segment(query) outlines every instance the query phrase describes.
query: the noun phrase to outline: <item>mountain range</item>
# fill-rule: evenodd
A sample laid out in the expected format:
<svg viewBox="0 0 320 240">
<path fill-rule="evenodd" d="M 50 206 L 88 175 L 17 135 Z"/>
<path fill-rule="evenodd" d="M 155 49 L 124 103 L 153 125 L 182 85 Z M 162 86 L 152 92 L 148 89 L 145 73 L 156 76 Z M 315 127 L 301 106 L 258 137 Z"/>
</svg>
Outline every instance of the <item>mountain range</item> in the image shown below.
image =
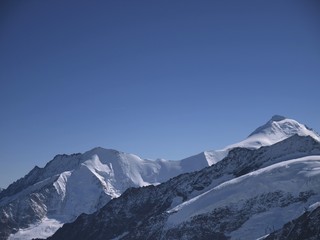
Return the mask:
<svg viewBox="0 0 320 240">
<path fill-rule="evenodd" d="M 47 238 L 63 225 L 50 239 L 213 239 L 280 239 L 285 230 L 284 223 L 288 229 L 290 221 L 309 218 L 305 216 L 317 216 L 320 200 L 320 137 L 316 132 L 295 120 L 275 115 L 265 124 L 255 130 L 245 140 L 227 147 L 221 150 L 207 151 L 179 161 L 159 160 L 145 160 L 135 155 L 101 148 L 95 148 L 83 154 L 58 155 L 43 168 L 36 167 L 25 176 L 0 192 L 0 239 L 18 239 Z"/>
</svg>

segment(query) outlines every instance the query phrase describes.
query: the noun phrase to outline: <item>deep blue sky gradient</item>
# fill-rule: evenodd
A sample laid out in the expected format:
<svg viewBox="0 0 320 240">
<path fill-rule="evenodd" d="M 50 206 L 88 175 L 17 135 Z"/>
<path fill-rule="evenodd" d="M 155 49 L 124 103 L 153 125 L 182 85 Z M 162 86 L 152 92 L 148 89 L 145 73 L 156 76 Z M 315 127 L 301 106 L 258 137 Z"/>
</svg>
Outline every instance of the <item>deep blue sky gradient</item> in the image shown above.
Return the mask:
<svg viewBox="0 0 320 240">
<path fill-rule="evenodd" d="M 281 114 L 300 121 L 320 132 L 319 92 L 320 87 L 320 2 L 315 0 L 295 1 L 276 0 L 234 1 L 82 1 L 41 0 L 15 1 L 6 0 L 0 3 L 0 113 L 0 187 L 5 187 L 13 181 L 24 175 L 36 165 L 42 167 L 58 153 L 83 152 L 97 146 L 134 153 L 145 158 L 181 159 L 205 150 L 218 149 L 243 139 L 257 127 L 265 123 L 274 114 Z"/>
</svg>

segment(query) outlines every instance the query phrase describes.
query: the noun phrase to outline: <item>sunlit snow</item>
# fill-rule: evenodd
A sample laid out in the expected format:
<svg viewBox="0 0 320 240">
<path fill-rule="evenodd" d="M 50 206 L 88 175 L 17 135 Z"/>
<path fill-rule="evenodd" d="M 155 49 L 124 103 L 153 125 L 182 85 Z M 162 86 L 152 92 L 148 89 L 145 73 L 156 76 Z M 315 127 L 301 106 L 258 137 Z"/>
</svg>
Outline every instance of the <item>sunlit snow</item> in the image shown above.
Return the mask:
<svg viewBox="0 0 320 240">
<path fill-rule="evenodd" d="M 320 189 L 318 188 L 320 180 L 320 156 L 310 156 L 301 158 L 280 162 L 225 182 L 179 205 L 168 211 L 171 214 L 167 222 L 168 227 L 174 226 L 189 220 L 194 216 L 210 212 L 217 208 L 233 204 L 239 204 L 239 206 L 246 200 L 264 193 L 279 191 L 294 193 L 299 194 L 299 192 L 311 190 L 318 194 L 315 198 L 311 197 L 306 203 L 295 203 L 283 208 L 275 208 L 265 212 L 255 215 L 251 218 L 239 229 L 231 233 L 232 239 L 237 239 L 237 236 L 242 236 L 246 239 L 254 239 L 271 232 L 272 230 L 280 228 L 282 224 L 301 215 L 309 206 L 313 208 L 317 205 L 309 205 L 319 199 Z"/>
<path fill-rule="evenodd" d="M 1 199 L 0 206 L 4 206 L 19 199 L 28 199 L 29 194 L 41 192 L 47 198 L 38 211 L 42 212 L 47 211 L 40 223 L 30 225 L 27 229 L 20 229 L 16 234 L 11 235 L 10 239 L 19 239 L 48 237 L 54 233 L 63 223 L 72 221 L 82 213 L 91 213 L 99 209 L 111 199 L 119 197 L 128 187 L 140 187 L 152 184 L 156 185 L 180 174 L 195 171 L 214 164 L 226 157 L 230 150 L 236 147 L 242 147 L 254 149 L 273 144 L 297 134 L 301 136 L 312 136 L 315 140 L 320 141 L 319 135 L 296 121 L 279 116 L 274 116 L 270 121 L 258 128 L 244 140 L 220 150 L 206 151 L 179 161 L 172 161 L 160 159 L 154 161 L 143 159 L 136 155 L 100 148 L 95 148 L 83 154 L 67 155 L 60 155 L 46 165 L 37 183 L 12 196 Z M 298 159 L 277 164 L 232 180 L 227 176 L 220 179 L 226 182 L 195 197 L 186 202 L 182 203 L 182 199 L 175 199 L 173 207 L 168 213 L 174 213 L 169 219 L 169 224 L 176 224 L 204 211 L 208 211 L 220 205 L 243 198 L 275 188 L 288 190 L 291 186 L 288 180 L 284 181 L 280 176 L 290 174 L 295 174 L 292 181 L 303 181 L 307 178 L 319 177 L 320 172 L 319 159 L 314 156 L 307 159 Z M 255 221 L 251 219 L 239 231 L 251 233 L 254 228 Z M 303 164 L 299 172 L 295 172 L 295 164 Z M 253 189 L 252 182 L 258 183 L 259 189 Z M 243 191 L 235 192 L 235 185 L 238 190 L 240 184 Z M 254 217 L 256 218 L 266 217 L 262 214 Z M 265 221 L 276 222 L 270 218 Z M 254 181 L 246 181 L 255 177 Z M 273 186 L 273 181 L 278 183 Z M 210 197 L 214 194 L 215 198 Z"/>
</svg>

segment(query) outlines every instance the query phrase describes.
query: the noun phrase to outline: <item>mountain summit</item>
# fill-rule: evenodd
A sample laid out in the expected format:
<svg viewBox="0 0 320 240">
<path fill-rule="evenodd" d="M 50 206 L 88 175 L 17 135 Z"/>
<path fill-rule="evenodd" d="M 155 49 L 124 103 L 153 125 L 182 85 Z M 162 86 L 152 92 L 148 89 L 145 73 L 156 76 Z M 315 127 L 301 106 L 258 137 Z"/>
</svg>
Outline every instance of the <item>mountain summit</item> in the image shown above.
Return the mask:
<svg viewBox="0 0 320 240">
<path fill-rule="evenodd" d="M 283 116 L 279 115 L 274 115 L 271 119 L 261 126 L 255 130 L 244 140 L 234 144 L 228 146 L 223 149 L 219 150 L 213 150 L 205 152 L 209 166 L 218 162 L 225 158 L 231 150 L 238 147 L 252 149 L 257 149 L 264 146 L 269 146 L 286 139 L 295 135 L 304 136 L 309 136 L 316 140 L 316 141 L 320 142 L 320 137 L 318 133 L 309 128 L 295 120 L 287 118 Z"/>
<path fill-rule="evenodd" d="M 251 137 L 255 135 L 262 135 L 262 134 L 270 136 L 270 138 L 277 140 L 275 141 L 281 140 L 290 136 L 297 134 L 301 136 L 308 136 L 308 135 L 319 141 L 320 141 L 320 136 L 315 132 L 304 125 L 300 123 L 295 120 L 286 118 L 282 116 L 278 115 L 274 115 L 267 123 L 262 126 L 258 128 L 252 133 L 248 136 Z"/>
<path fill-rule="evenodd" d="M 99 147 L 93 149 L 82 154 L 58 155 L 42 168 L 36 167 L 24 177 L 13 183 L 6 189 L 0 191 L 0 239 L 20 239 L 45 238 L 51 235 L 65 223 L 72 222 L 82 213 L 89 214 L 93 213 L 101 208 L 111 200 L 120 197 L 128 188 L 137 187 L 155 186 L 181 174 L 197 171 L 216 164 L 231 155 L 239 152 L 233 149 L 245 148 L 244 153 L 249 154 L 248 149 L 254 150 L 264 146 L 269 146 L 290 138 L 292 143 L 300 139 L 294 136 L 309 136 L 319 143 L 320 139 L 318 134 L 294 120 L 275 115 L 265 124 L 257 129 L 244 140 L 218 151 L 206 151 L 179 161 L 172 161 L 160 159 L 155 161 L 143 159 L 136 155 Z M 306 156 L 299 153 L 297 157 Z"/>
<path fill-rule="evenodd" d="M 274 115 L 269 121 L 255 130 L 244 140 L 238 143 L 226 147 L 226 149 L 237 147 L 244 147 L 254 149 L 258 148 L 262 146 L 268 146 L 274 144 L 292 136 L 296 134 L 300 136 L 309 136 L 320 142 L 320 138 L 319 134 L 304 125 L 293 119 L 290 119 L 280 115 Z"/>
</svg>

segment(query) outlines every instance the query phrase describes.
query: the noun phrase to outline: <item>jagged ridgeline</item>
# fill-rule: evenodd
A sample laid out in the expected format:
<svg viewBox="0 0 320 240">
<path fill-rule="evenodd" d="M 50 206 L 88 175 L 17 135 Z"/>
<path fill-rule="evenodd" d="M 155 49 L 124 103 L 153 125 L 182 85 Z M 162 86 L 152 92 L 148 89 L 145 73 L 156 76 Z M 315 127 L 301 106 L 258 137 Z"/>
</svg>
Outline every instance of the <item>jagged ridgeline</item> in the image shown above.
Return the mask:
<svg viewBox="0 0 320 240">
<path fill-rule="evenodd" d="M 303 137 L 295 135 L 283 141 L 273 145 L 253 150 L 238 148 L 231 150 L 226 158 L 211 166 L 197 172 L 183 174 L 160 185 L 128 190 L 120 197 L 111 201 L 94 214 L 79 216 L 75 222 L 63 226 L 51 239 L 111 239 L 115 238 L 123 239 L 255 239 L 264 236 L 281 227 L 287 222 L 298 217 L 306 211 L 320 199 L 320 143 L 310 137 Z"/>
<path fill-rule="evenodd" d="M 292 119 L 288 119 L 281 116 L 274 116 L 265 124 L 258 128 L 243 141 L 229 146 L 221 150 L 207 151 L 179 161 L 171 161 L 162 159 L 154 160 L 145 160 L 136 155 L 100 148 L 93 149 L 83 154 L 58 155 L 43 168 L 36 167 L 27 175 L 0 192 L 0 239 L 18 239 L 47 238 L 57 231 L 50 239 L 216 239 L 255 239 L 265 236 L 281 236 L 269 233 L 281 229 L 284 224 L 302 216 L 308 212 L 313 211 L 319 201 L 320 137 L 316 132 Z"/>
</svg>

